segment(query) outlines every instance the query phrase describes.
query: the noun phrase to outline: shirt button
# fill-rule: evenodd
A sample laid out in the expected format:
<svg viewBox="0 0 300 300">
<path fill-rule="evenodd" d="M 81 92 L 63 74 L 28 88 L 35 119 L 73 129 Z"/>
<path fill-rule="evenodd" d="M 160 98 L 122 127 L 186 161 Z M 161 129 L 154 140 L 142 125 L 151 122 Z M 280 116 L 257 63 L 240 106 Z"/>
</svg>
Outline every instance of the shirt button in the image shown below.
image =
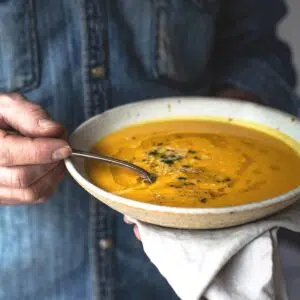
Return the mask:
<svg viewBox="0 0 300 300">
<path fill-rule="evenodd" d="M 99 244 L 100 248 L 104 250 L 109 249 L 113 247 L 113 243 L 112 239 L 108 238 L 104 239 L 101 239 L 99 242 Z"/>
<path fill-rule="evenodd" d="M 97 66 L 91 69 L 91 74 L 93 78 L 100 79 L 104 79 L 106 76 L 106 71 L 104 66 Z"/>
</svg>

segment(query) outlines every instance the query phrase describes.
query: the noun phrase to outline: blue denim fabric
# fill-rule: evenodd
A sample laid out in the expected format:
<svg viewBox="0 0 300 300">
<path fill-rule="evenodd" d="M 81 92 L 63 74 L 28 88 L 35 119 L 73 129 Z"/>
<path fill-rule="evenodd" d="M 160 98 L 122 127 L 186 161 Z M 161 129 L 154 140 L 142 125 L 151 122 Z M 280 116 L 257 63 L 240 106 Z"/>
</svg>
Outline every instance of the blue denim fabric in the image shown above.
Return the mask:
<svg viewBox="0 0 300 300">
<path fill-rule="evenodd" d="M 0 92 L 19 91 L 32 101 L 41 105 L 57 120 L 61 122 L 71 131 L 87 118 L 114 106 L 147 98 L 184 95 L 211 95 L 217 89 L 228 86 L 236 86 L 258 95 L 263 103 L 294 113 L 297 99 L 291 89 L 295 81 L 288 48 L 275 38 L 275 25 L 286 12 L 281 0 L 229 0 L 225 2 L 220 0 L 67 0 L 0 0 Z M 135 300 L 178 299 L 169 286 L 145 255 L 140 242 L 136 240 L 129 226 L 124 225 L 121 216 L 92 198 L 70 179 L 66 178 L 50 201 L 43 205 L 0 207 L 0 300 L 19 300 L 130 299 Z M 105 67 L 105 76 L 101 75 L 100 67 Z"/>
</svg>

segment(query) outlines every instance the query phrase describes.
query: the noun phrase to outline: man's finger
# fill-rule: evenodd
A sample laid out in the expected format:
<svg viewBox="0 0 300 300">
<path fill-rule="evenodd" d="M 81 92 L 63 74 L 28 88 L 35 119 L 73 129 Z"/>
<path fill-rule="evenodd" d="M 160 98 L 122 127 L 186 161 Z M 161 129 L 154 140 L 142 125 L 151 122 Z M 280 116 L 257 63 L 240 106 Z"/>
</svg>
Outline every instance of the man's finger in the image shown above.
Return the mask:
<svg viewBox="0 0 300 300">
<path fill-rule="evenodd" d="M 135 224 L 133 230 L 136 238 L 141 241 L 141 237 L 137 226 Z"/>
<path fill-rule="evenodd" d="M 22 188 L 27 188 L 44 176 L 58 165 L 58 161 L 56 163 L 40 165 L 19 166 L 17 167 L 0 167 L 0 187 L 4 187 L 15 188 L 19 189 Z"/>
<path fill-rule="evenodd" d="M 7 205 L 26 204 L 39 203 L 43 202 L 49 198 L 54 192 L 56 188 L 59 183 L 63 178 L 65 171 L 64 163 L 60 163 L 58 166 L 51 171 L 45 176 L 31 186 L 25 189 L 13 189 L 5 187 L 0 187 L 0 205 Z"/>
<path fill-rule="evenodd" d="M 4 131 L 0 129 L 0 166 L 18 166 L 25 165 L 46 164 L 58 161 L 70 156 L 71 152 L 71 149 L 67 142 L 61 139 L 47 138 L 31 138 L 14 135 L 9 135 Z"/>
<path fill-rule="evenodd" d="M 5 128 L 9 127 L 13 128 L 18 131 L 22 134 L 26 136 L 35 137 L 57 137 L 62 135 L 64 131 L 63 127 L 52 120 L 46 112 L 39 106 L 26 100 L 25 98 L 18 94 L 12 93 L 14 94 L 0 94 L 0 128 Z"/>
</svg>

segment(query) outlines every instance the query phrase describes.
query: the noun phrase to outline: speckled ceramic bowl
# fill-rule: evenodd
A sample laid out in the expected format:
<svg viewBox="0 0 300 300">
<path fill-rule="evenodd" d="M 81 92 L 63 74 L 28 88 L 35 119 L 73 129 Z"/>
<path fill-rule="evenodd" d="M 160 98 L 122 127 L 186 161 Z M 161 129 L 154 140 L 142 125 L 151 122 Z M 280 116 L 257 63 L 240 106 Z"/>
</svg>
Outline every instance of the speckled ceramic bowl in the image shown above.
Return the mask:
<svg viewBox="0 0 300 300">
<path fill-rule="evenodd" d="M 290 115 L 255 104 L 216 98 L 169 98 L 150 100 L 121 106 L 94 117 L 88 120 L 75 130 L 70 139 L 71 146 L 78 149 L 87 150 L 102 137 L 123 127 L 145 121 L 179 117 L 197 117 L 223 120 L 227 122 L 242 124 L 265 131 L 282 139 L 296 149 L 300 149 L 298 142 L 300 142 L 300 122 Z M 149 204 L 123 198 L 105 191 L 91 183 L 86 174 L 83 159 L 66 159 L 67 169 L 77 182 L 93 196 L 119 212 L 136 219 L 150 223 L 168 227 L 196 229 L 210 229 L 227 227 L 241 224 L 265 217 L 281 210 L 295 202 L 300 196 L 300 187 L 278 197 L 244 205 L 219 208 L 178 208 Z"/>
</svg>

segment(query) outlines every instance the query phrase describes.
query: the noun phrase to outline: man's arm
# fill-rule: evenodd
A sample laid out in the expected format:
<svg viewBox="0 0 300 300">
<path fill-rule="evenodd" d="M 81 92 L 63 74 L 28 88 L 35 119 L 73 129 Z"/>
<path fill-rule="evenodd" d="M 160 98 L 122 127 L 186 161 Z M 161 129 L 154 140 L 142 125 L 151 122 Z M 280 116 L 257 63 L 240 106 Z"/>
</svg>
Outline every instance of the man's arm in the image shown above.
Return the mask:
<svg viewBox="0 0 300 300">
<path fill-rule="evenodd" d="M 214 93 L 220 96 L 238 98 L 262 103 L 276 107 L 280 109 L 295 113 L 294 105 L 298 99 L 295 95 L 292 90 L 295 84 L 295 74 L 291 62 L 291 57 L 289 49 L 276 35 L 276 26 L 286 12 L 286 8 L 282 0 L 229 0 L 223 2 L 217 24 L 215 51 L 213 57 L 213 64 L 214 68 L 213 83 Z"/>
</svg>

